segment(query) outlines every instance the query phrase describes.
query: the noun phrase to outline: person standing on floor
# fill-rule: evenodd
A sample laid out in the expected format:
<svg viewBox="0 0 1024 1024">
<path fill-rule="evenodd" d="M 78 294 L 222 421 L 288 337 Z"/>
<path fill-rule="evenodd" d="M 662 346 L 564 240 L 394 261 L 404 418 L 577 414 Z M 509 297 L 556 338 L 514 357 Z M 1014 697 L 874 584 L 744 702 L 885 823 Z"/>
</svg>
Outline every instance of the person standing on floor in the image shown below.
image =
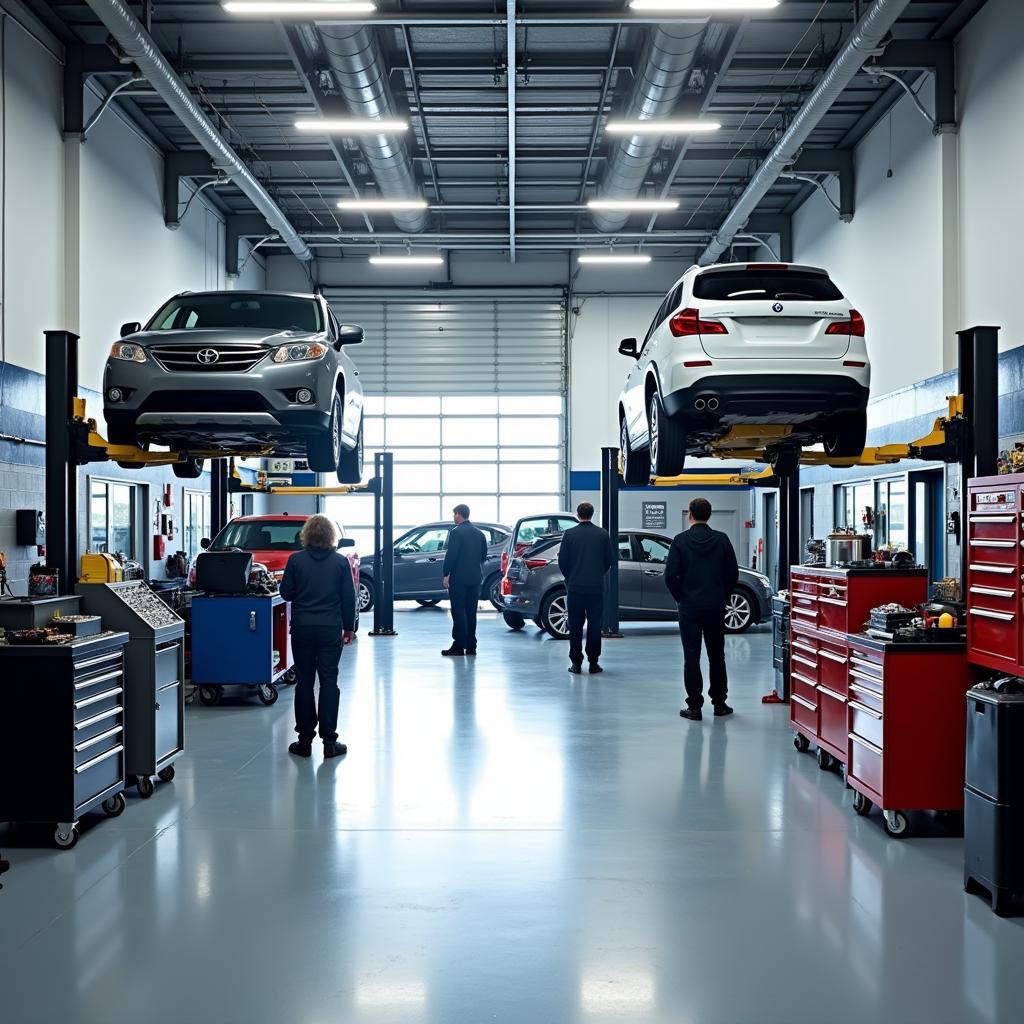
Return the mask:
<svg viewBox="0 0 1024 1024">
<path fill-rule="evenodd" d="M 579 525 L 566 531 L 562 538 L 558 559 L 559 567 L 565 579 L 568 607 L 570 672 L 578 675 L 581 671 L 584 654 L 583 633 L 586 626 L 586 655 L 591 675 L 604 672 L 599 663 L 602 647 L 602 632 L 604 621 L 604 591 L 606 574 L 616 559 L 616 552 L 607 531 L 593 524 L 594 506 L 588 502 L 583 502 L 576 508 Z"/>
<path fill-rule="evenodd" d="M 289 745 L 289 753 L 309 758 L 318 725 L 326 759 L 347 754 L 347 745 L 338 742 L 337 723 L 340 696 L 338 679 L 343 647 L 354 639 L 356 612 L 356 597 L 350 562 L 337 548 L 338 536 L 335 524 L 326 516 L 314 515 L 307 520 L 300 534 L 302 550 L 289 557 L 280 587 L 282 597 L 291 603 L 291 634 L 296 673 L 295 706 L 296 731 L 299 739 Z M 319 676 L 319 707 L 314 700 L 314 683 Z"/>
<path fill-rule="evenodd" d="M 712 511 L 711 503 L 703 498 L 694 498 L 689 505 L 689 528 L 674 538 L 666 563 L 665 582 L 678 606 L 679 625 L 684 655 L 684 680 L 687 707 L 680 711 L 680 716 L 693 721 L 701 721 L 704 701 L 700 660 L 702 639 L 707 651 L 710 672 L 709 695 L 717 717 L 733 714 L 733 709 L 726 704 L 728 685 L 724 646 L 725 640 L 724 614 L 727 600 L 737 583 L 739 574 L 737 561 L 731 541 L 725 533 L 711 529 L 708 524 Z"/>
<path fill-rule="evenodd" d="M 452 632 L 453 640 L 451 647 L 442 651 L 443 656 L 454 657 L 477 655 L 477 609 L 482 581 L 482 566 L 487 558 L 488 547 L 485 535 L 470 522 L 470 508 L 463 503 L 453 509 L 454 527 L 450 532 L 443 566 L 444 584 L 448 590 L 453 624 Z"/>
</svg>

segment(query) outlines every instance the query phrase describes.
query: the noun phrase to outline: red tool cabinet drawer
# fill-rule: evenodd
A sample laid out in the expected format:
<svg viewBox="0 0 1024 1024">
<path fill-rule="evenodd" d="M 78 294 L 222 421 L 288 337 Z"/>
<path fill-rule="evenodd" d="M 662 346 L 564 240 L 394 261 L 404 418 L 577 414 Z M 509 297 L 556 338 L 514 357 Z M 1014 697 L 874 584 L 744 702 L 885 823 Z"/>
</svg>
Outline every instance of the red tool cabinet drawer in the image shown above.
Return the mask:
<svg viewBox="0 0 1024 1024">
<path fill-rule="evenodd" d="M 847 649 L 841 645 L 823 641 L 819 644 L 818 657 L 818 679 L 821 684 L 838 693 L 846 695 L 847 689 L 849 666 Z"/>
<path fill-rule="evenodd" d="M 852 732 L 849 736 L 850 760 L 848 766 L 848 774 L 879 795 L 883 792 L 883 756 L 880 748 Z"/>
<path fill-rule="evenodd" d="M 973 607 L 1011 613 L 1015 612 L 1017 608 L 1017 590 L 1004 585 L 998 585 L 998 581 L 987 581 L 983 582 L 971 582 L 969 588 L 970 601 Z"/>
<path fill-rule="evenodd" d="M 816 654 L 807 654 L 805 645 L 793 645 L 791 652 L 791 672 L 797 672 L 813 679 L 816 684 L 818 680 L 819 664 Z"/>
<path fill-rule="evenodd" d="M 851 698 L 848 705 L 849 709 L 849 731 L 881 748 L 883 747 L 883 717 L 881 711 L 871 705 L 858 693 L 855 698 Z"/>
<path fill-rule="evenodd" d="M 991 610 L 982 608 L 972 607 L 968 609 L 968 639 L 970 650 L 1004 660 L 1010 664 L 1017 664 L 1019 657 L 1019 631 L 1016 614 L 1012 612 Z"/>
<path fill-rule="evenodd" d="M 814 579 L 805 577 L 801 575 L 794 569 L 791 574 L 791 583 L 790 587 L 791 593 L 801 593 L 816 596 L 818 592 L 818 582 Z"/>
<path fill-rule="evenodd" d="M 819 622 L 820 626 L 838 633 L 846 633 L 848 629 L 848 604 L 843 600 L 831 597 L 819 596 Z"/>
<path fill-rule="evenodd" d="M 1013 511 L 998 513 L 971 513 L 969 517 L 969 537 L 983 540 L 1016 539 L 1016 516 Z"/>
<path fill-rule="evenodd" d="M 818 735 L 818 708 L 816 704 L 792 691 L 790 705 L 791 715 L 791 722 L 793 726 L 806 736 L 813 738 Z"/>
<path fill-rule="evenodd" d="M 809 703 L 813 705 L 817 705 L 817 685 L 813 678 L 791 669 L 790 681 L 791 683 L 791 694 L 795 694 L 801 697 Z"/>
<path fill-rule="evenodd" d="M 818 693 L 819 719 L 819 736 L 825 742 L 843 751 L 847 749 L 847 738 L 849 730 L 847 718 L 847 704 L 843 696 L 819 685 L 817 689 Z"/>
<path fill-rule="evenodd" d="M 807 624 L 816 625 L 818 620 L 818 598 L 794 593 L 791 598 L 791 612 L 792 622 L 801 621 Z"/>
<path fill-rule="evenodd" d="M 999 565 L 1006 565 L 1017 566 L 1018 546 L 1016 540 L 1006 539 L 983 539 L 971 538 L 969 542 L 969 556 L 972 561 L 976 560 Z"/>
</svg>

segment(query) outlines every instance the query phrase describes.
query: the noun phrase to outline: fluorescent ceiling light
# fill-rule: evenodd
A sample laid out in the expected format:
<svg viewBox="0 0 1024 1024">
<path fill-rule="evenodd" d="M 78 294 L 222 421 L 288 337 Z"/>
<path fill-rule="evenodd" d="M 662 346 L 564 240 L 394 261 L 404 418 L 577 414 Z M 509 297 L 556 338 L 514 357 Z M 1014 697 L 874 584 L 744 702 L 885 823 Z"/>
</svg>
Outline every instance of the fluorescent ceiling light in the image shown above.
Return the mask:
<svg viewBox="0 0 1024 1024">
<path fill-rule="evenodd" d="M 242 15 L 308 15 L 330 17 L 375 13 L 376 4 L 362 0 L 229 0 L 221 5 L 227 13 Z"/>
<path fill-rule="evenodd" d="M 694 12 L 751 11 L 772 9 L 778 6 L 780 0 L 631 0 L 630 5 L 631 9 L 639 11 Z"/>
<path fill-rule="evenodd" d="M 425 199 L 418 198 L 410 199 L 345 199 L 338 201 L 337 206 L 340 210 L 357 211 L 395 211 L 418 210 L 426 209 L 428 204 Z"/>
<path fill-rule="evenodd" d="M 440 265 L 444 263 L 444 258 L 439 255 L 375 255 L 369 257 L 369 264 L 386 266 L 397 265 Z"/>
<path fill-rule="evenodd" d="M 648 120 L 629 120 L 609 121 L 606 125 L 606 131 L 611 134 L 630 135 L 662 135 L 683 134 L 718 131 L 721 127 L 720 123 L 708 121 L 667 120 L 646 119 Z"/>
<path fill-rule="evenodd" d="M 578 257 L 578 263 L 601 264 L 645 264 L 651 262 L 651 256 L 643 254 L 621 253 L 581 253 Z"/>
<path fill-rule="evenodd" d="M 628 200 L 621 200 L 594 198 L 587 201 L 588 208 L 596 210 L 631 211 L 669 211 L 678 209 L 680 203 L 675 200 L 636 199 Z"/>
<path fill-rule="evenodd" d="M 338 119 L 322 119 L 300 119 L 295 122 L 295 128 L 300 131 L 313 132 L 324 134 L 387 134 L 406 131 L 408 127 L 407 122 L 397 119 L 350 118 Z"/>
</svg>

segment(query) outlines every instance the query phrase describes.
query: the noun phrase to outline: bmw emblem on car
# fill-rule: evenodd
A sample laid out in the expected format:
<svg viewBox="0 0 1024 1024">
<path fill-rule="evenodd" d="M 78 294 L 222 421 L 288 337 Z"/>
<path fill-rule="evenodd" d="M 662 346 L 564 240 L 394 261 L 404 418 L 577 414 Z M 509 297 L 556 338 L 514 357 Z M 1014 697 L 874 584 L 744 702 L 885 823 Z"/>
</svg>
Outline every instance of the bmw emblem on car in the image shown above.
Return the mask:
<svg viewBox="0 0 1024 1024">
<path fill-rule="evenodd" d="M 776 302 L 772 307 L 773 311 L 777 313 L 783 312 L 784 306 L 780 303 Z"/>
<path fill-rule="evenodd" d="M 210 365 L 216 363 L 219 359 L 219 354 L 217 350 L 210 348 L 205 348 L 198 351 L 196 358 L 199 363 L 205 365 Z"/>
</svg>

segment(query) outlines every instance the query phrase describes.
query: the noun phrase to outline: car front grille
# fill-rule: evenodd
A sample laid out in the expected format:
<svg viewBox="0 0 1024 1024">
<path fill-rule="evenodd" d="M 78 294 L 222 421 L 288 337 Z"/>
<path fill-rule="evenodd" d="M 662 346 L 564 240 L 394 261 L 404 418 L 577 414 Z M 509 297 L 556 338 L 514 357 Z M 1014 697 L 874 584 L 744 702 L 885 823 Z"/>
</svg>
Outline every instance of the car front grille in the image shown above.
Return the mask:
<svg viewBox="0 0 1024 1024">
<path fill-rule="evenodd" d="M 257 365 L 268 353 L 268 348 L 248 343 L 210 345 L 200 344 L 152 346 L 149 351 L 162 367 L 171 372 L 247 372 Z"/>
</svg>

